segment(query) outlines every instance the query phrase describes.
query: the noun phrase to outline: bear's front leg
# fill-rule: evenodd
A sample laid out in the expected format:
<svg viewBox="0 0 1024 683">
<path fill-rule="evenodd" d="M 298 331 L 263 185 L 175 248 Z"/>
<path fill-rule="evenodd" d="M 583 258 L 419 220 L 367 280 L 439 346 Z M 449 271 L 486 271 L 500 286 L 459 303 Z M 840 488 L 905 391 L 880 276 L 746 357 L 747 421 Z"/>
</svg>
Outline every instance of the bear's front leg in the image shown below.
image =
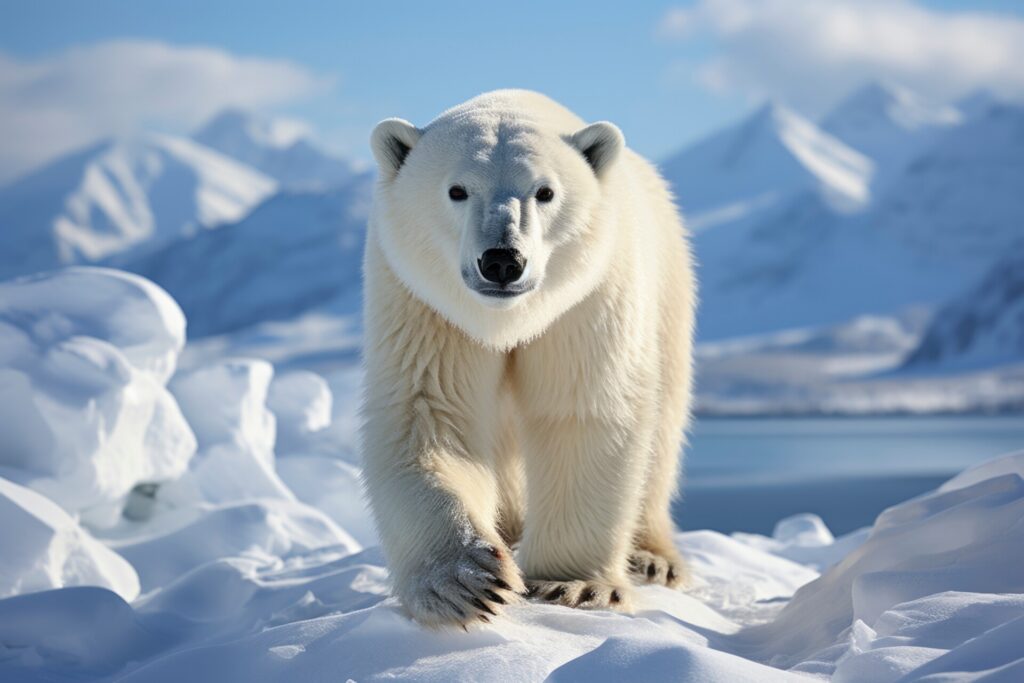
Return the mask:
<svg viewBox="0 0 1024 683">
<path fill-rule="evenodd" d="M 560 418 L 528 417 L 523 424 L 524 455 L 526 463 L 528 499 L 525 531 L 519 554 L 520 564 L 527 577 L 528 596 L 573 607 L 630 609 L 630 583 L 627 576 L 627 558 L 632 545 L 646 459 L 642 426 L 631 420 L 571 416 Z"/>
<path fill-rule="evenodd" d="M 493 521 L 473 512 L 481 501 L 473 497 L 488 497 L 489 475 L 485 469 L 444 452 L 426 450 L 416 461 L 381 467 L 379 460 L 367 463 L 365 479 L 389 567 L 394 591 L 413 618 L 427 626 L 465 626 L 478 621 L 486 622 L 500 611 L 503 605 L 517 601 L 525 588 L 510 551 L 495 531 Z M 459 480 L 475 488 L 460 489 Z"/>
</svg>

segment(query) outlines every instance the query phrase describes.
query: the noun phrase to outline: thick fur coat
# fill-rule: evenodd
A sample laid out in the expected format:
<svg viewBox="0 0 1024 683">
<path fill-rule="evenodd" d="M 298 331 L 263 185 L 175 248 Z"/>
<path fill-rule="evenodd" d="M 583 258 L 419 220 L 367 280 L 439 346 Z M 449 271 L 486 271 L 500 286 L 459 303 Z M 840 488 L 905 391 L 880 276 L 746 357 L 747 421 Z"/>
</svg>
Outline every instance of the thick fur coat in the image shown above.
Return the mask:
<svg viewBox="0 0 1024 683">
<path fill-rule="evenodd" d="M 463 625 L 489 619 L 524 593 L 571 606 L 629 608 L 631 580 L 677 585 L 685 578 L 683 564 L 674 547 L 669 509 L 679 477 L 680 453 L 690 405 L 695 282 L 683 225 L 665 184 L 653 167 L 626 147 L 618 128 L 605 122 L 589 125 L 547 97 L 524 91 L 496 91 L 456 106 L 422 129 L 395 118 L 383 121 L 371 139 L 380 170 L 365 255 L 366 380 L 364 410 L 365 483 L 397 594 L 412 616 L 426 625 Z M 497 281 L 484 265 L 487 253 L 515 255 L 514 282 Z"/>
</svg>

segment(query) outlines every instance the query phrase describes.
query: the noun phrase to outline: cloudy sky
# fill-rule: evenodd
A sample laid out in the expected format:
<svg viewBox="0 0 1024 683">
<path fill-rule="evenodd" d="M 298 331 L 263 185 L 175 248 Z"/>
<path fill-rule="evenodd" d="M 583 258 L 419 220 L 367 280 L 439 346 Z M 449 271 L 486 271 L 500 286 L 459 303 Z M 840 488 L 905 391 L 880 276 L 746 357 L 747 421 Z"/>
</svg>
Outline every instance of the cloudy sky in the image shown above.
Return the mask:
<svg viewBox="0 0 1024 683">
<path fill-rule="evenodd" d="M 547 92 L 589 119 L 608 119 L 620 124 L 633 148 L 656 159 L 736 118 L 765 97 L 780 100 L 817 117 L 849 90 L 879 78 L 906 85 L 935 100 L 956 99 L 981 88 L 1024 102 L 1024 3 L 1014 0 L 712 0 L 618 4 L 598 11 L 585 2 L 445 3 L 440 10 L 428 3 L 290 2 L 222 2 L 182 0 L 172 3 L 35 0 L 0 4 L 0 182 L 94 140 L 146 128 L 186 132 L 223 107 L 233 105 L 286 116 L 311 129 L 333 149 L 366 161 L 368 132 L 378 119 L 396 115 L 424 124 L 443 109 L 480 92 L 499 87 L 527 87 Z"/>
</svg>

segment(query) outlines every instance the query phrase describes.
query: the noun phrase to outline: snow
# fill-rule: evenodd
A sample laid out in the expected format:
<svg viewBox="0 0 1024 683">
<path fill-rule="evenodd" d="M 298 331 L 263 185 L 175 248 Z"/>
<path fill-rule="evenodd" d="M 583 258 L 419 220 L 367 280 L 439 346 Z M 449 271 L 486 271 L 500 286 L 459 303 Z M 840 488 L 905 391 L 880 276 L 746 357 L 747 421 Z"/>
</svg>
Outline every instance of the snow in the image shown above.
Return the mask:
<svg viewBox="0 0 1024 683">
<path fill-rule="evenodd" d="M 158 134 L 142 134 L 136 137 L 106 142 L 64 158 L 0 190 L 0 254 L 0 279 L 74 263 L 91 263 L 120 254 L 146 252 L 182 235 L 238 220 L 278 188 L 274 181 L 261 173 L 187 139 Z"/>
<path fill-rule="evenodd" d="M 175 302 L 155 285 L 136 276 L 112 270 L 76 267 L 0 284 L 0 430 L 5 436 L 0 448 L 0 475 L 41 492 L 74 514 L 88 515 L 95 522 L 118 516 L 124 498 L 137 483 L 175 478 L 184 472 L 196 446 L 194 434 L 165 386 L 184 342 L 185 321 Z"/>
</svg>

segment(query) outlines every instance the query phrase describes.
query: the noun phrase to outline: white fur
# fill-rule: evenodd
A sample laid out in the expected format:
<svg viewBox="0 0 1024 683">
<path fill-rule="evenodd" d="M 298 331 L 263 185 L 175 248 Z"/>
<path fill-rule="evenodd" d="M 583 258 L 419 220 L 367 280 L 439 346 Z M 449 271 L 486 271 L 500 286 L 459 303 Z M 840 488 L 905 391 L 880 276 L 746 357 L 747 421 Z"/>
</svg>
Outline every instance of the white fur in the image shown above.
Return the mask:
<svg viewBox="0 0 1024 683">
<path fill-rule="evenodd" d="M 650 164 L 625 147 L 619 130 L 607 122 L 589 125 L 550 99 L 527 91 L 496 91 L 453 108 L 421 130 L 395 118 L 381 123 L 372 139 L 381 170 L 369 232 L 365 264 L 366 298 L 365 480 L 396 591 L 413 616 L 430 625 L 463 624 L 496 611 L 524 587 L 518 569 L 544 589 L 571 580 L 573 600 L 628 604 L 627 559 L 639 551 L 665 559 L 660 576 L 679 559 L 672 547 L 669 507 L 678 478 L 679 453 L 689 411 L 695 283 L 683 226 L 664 183 Z M 533 289 L 514 298 L 494 299 L 474 291 L 476 258 L 499 239 L 526 255 L 528 272 L 520 280 Z M 454 203 L 447 195 L 453 183 L 466 188 L 469 199 Z M 534 196 L 542 184 L 555 190 L 552 202 L 539 203 Z M 519 542 L 515 566 L 509 546 Z"/>
</svg>

